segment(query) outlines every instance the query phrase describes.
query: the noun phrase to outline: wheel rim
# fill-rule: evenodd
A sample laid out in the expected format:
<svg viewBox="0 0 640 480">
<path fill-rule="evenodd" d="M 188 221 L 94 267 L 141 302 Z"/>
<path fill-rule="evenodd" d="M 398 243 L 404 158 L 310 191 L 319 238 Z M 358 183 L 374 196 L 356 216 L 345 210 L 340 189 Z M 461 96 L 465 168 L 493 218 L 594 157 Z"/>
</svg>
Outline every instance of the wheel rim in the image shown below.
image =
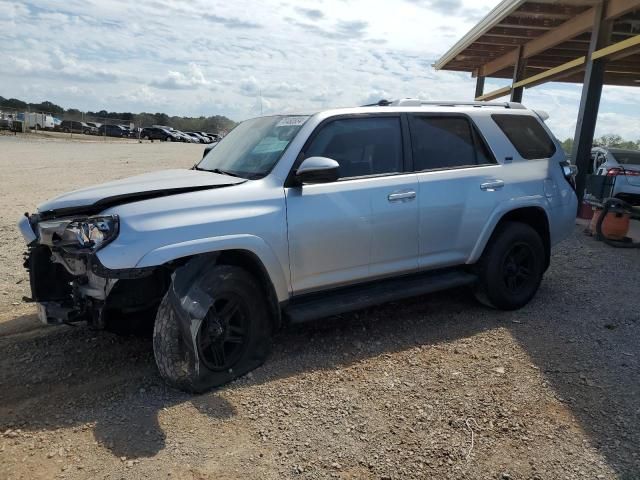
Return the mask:
<svg viewBox="0 0 640 480">
<path fill-rule="evenodd" d="M 511 247 L 505 256 L 503 264 L 503 277 L 504 285 L 510 293 L 519 293 L 530 286 L 534 279 L 534 268 L 535 256 L 533 251 L 529 245 L 525 243 L 517 243 Z"/>
<path fill-rule="evenodd" d="M 219 296 L 207 313 L 203 321 L 197 337 L 197 343 L 199 357 L 208 369 L 214 371 L 229 371 L 245 352 L 248 339 L 248 314 L 240 297 L 232 293 L 227 293 Z"/>
</svg>

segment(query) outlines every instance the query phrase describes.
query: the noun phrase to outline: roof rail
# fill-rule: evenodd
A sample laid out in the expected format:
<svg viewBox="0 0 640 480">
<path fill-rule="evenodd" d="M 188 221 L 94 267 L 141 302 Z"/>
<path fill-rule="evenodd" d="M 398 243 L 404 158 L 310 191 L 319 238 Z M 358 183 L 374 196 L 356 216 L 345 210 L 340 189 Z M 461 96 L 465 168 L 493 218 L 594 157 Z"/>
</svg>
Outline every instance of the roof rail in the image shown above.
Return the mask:
<svg viewBox="0 0 640 480">
<path fill-rule="evenodd" d="M 426 101 L 410 98 L 401 99 L 392 101 L 386 100 L 381 100 L 375 104 L 363 105 L 363 107 L 376 106 L 418 106 L 427 105 L 449 107 L 461 106 L 486 107 L 500 107 L 510 109 L 526 109 L 521 103 L 513 102 L 497 102 L 475 101 L 460 102 L 454 101 Z"/>
</svg>

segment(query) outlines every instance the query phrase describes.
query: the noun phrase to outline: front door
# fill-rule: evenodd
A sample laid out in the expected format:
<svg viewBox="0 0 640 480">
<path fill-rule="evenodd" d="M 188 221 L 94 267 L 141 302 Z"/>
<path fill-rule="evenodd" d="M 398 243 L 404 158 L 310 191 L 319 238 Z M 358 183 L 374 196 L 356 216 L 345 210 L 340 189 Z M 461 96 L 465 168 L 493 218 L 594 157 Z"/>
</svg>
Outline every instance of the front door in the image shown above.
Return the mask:
<svg viewBox="0 0 640 480">
<path fill-rule="evenodd" d="M 343 285 L 390 274 L 417 269 L 418 237 L 417 176 L 412 173 L 404 173 L 403 142 L 400 116 L 379 115 L 379 116 L 338 117 L 321 124 L 304 147 L 303 157 L 320 156 L 332 158 L 340 164 L 340 177 L 338 181 L 325 184 L 305 185 L 286 189 L 289 249 L 292 283 L 294 294 Z"/>
</svg>

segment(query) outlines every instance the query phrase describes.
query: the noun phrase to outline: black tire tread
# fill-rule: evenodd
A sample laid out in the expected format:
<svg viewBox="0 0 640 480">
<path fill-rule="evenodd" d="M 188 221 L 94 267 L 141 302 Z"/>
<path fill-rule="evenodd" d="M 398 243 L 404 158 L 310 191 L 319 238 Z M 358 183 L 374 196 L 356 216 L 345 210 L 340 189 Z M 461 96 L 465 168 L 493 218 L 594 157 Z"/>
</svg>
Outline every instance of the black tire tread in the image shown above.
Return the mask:
<svg viewBox="0 0 640 480">
<path fill-rule="evenodd" d="M 481 303 L 492 308 L 503 310 L 515 310 L 521 308 L 533 298 L 541 281 L 545 268 L 544 246 L 539 234 L 535 229 L 526 223 L 514 221 L 508 221 L 498 226 L 487 245 L 483 254 L 477 265 L 479 280 L 474 291 L 477 300 Z M 539 271 L 539 278 L 532 294 L 527 296 L 523 301 L 516 301 L 507 298 L 491 286 L 496 280 L 490 275 L 491 268 L 498 260 L 510 240 L 515 237 L 526 238 L 537 252 L 540 260 Z"/>
<path fill-rule="evenodd" d="M 204 378 L 206 367 L 200 363 L 200 376 L 196 375 L 195 366 L 191 360 L 191 355 L 185 349 L 181 341 L 176 311 L 167 294 L 163 299 L 158 309 L 153 334 L 153 346 L 156 363 L 161 375 L 169 385 L 181 390 L 193 393 L 199 393 L 220 385 L 246 373 L 264 362 L 269 352 L 270 338 L 265 338 L 261 349 L 255 353 L 250 362 L 232 375 L 231 374 L 220 383 L 212 384 Z M 215 269 L 216 282 L 226 282 L 231 278 L 244 284 L 258 311 L 265 317 L 261 320 L 265 336 L 269 336 L 271 329 L 267 312 L 267 304 L 261 289 L 252 275 L 240 267 L 228 265 L 218 265 L 211 268 Z"/>
</svg>

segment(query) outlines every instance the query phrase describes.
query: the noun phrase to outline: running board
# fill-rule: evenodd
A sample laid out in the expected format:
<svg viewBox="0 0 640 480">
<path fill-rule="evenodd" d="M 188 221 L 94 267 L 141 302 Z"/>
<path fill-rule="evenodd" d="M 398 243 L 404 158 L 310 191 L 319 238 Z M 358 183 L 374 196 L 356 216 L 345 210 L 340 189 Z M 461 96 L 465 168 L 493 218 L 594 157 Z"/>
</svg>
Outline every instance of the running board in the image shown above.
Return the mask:
<svg viewBox="0 0 640 480">
<path fill-rule="evenodd" d="M 327 291 L 308 294 L 293 298 L 284 309 L 284 315 L 292 324 L 305 322 L 378 305 L 393 301 L 399 300 L 474 283 L 477 279 L 476 275 L 460 270 L 448 269 L 444 270 L 410 275 L 381 280 Z"/>
</svg>

